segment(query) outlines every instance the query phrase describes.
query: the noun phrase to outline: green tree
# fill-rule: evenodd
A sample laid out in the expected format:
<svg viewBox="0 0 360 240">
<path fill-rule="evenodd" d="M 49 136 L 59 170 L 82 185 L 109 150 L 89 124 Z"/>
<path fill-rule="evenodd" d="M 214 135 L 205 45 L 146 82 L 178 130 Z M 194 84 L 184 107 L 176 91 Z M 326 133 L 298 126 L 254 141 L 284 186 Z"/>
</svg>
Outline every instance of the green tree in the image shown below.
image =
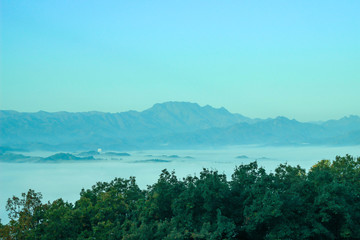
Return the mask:
<svg viewBox="0 0 360 240">
<path fill-rule="evenodd" d="M 4 236 L 4 238 L 13 239 L 39 239 L 42 233 L 41 226 L 46 208 L 46 205 L 41 204 L 42 194 L 31 189 L 26 193 L 22 193 L 21 198 L 14 196 L 8 199 L 6 207 L 10 221 L 8 225 L 3 231 L 9 236 Z"/>
<path fill-rule="evenodd" d="M 71 203 L 65 202 L 61 199 L 58 199 L 48 204 L 44 215 L 44 219 L 42 223 L 42 227 L 43 231 L 41 239 L 76 239 L 78 232 L 79 234 L 80 228 L 79 224 L 74 216 L 73 206 Z"/>
</svg>

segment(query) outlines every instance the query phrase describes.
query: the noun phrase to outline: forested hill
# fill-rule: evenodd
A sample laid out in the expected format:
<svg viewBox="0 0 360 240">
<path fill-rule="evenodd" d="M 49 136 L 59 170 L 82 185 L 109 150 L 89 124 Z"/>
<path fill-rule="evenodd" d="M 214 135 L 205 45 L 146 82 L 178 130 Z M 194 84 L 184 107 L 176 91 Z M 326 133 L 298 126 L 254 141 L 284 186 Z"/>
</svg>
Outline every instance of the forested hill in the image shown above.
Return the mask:
<svg viewBox="0 0 360 240">
<path fill-rule="evenodd" d="M 356 116 L 345 117 L 338 120 L 332 120 L 321 123 L 304 123 L 282 117 L 272 119 L 251 119 L 241 115 L 231 113 L 224 108 L 214 108 L 210 106 L 202 107 L 195 103 L 177 102 L 169 102 L 160 104 L 156 104 L 151 108 L 141 112 L 132 111 L 119 113 L 87 112 L 76 113 L 62 112 L 51 113 L 42 111 L 35 113 L 24 113 L 13 111 L 0 111 L 0 146 L 29 149 L 63 150 L 93 149 L 99 147 L 123 150 L 141 148 L 170 148 L 196 146 L 247 144 L 317 144 L 350 145 L 360 144 L 360 118 Z"/>
<path fill-rule="evenodd" d="M 246 240 L 269 239 L 360 239 L 360 159 L 348 155 L 344 157 L 337 157 L 335 161 L 321 160 L 307 172 L 299 166 L 280 165 L 273 173 L 268 173 L 255 162 L 236 167 L 230 179 L 216 171 L 205 169 L 197 176 L 189 176 L 184 179 L 178 179 L 175 174 L 164 170 L 156 183 L 143 190 L 139 189 L 134 178 L 126 179 L 117 178 L 110 182 L 99 182 L 90 189 L 81 191 L 79 199 L 73 204 L 60 199 L 46 203 L 41 202 L 41 193 L 30 190 L 19 198 L 14 196 L 7 203 L 10 221 L 7 225 L 0 225 L 0 239 L 148 239 L 242 239 Z"/>
</svg>

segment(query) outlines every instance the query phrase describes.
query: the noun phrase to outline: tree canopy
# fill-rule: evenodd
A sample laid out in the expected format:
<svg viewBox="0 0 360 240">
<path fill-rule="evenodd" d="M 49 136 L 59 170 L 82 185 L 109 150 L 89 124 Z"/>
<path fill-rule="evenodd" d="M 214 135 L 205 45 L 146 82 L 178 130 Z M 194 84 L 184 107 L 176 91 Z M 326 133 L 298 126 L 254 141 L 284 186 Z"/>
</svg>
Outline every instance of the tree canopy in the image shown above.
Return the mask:
<svg viewBox="0 0 360 240">
<path fill-rule="evenodd" d="M 129 179 L 116 178 L 110 182 L 98 182 L 91 189 L 81 190 L 80 198 L 73 204 L 60 199 L 42 204 L 42 194 L 31 190 L 18 197 L 14 196 L 8 200 L 6 208 L 11 222 L 5 225 L 0 224 L 0 239 L 142 239 L 360 239 L 360 159 L 347 155 L 343 157 L 338 156 L 334 161 L 323 160 L 314 165 L 308 172 L 300 167 L 282 164 L 269 174 L 255 162 L 241 165 L 236 167 L 230 179 L 215 170 L 203 169 L 198 176 L 188 176 L 182 179 L 177 178 L 174 172 L 163 170 L 157 182 L 151 185 L 145 190 L 140 189 L 133 177 Z"/>
</svg>

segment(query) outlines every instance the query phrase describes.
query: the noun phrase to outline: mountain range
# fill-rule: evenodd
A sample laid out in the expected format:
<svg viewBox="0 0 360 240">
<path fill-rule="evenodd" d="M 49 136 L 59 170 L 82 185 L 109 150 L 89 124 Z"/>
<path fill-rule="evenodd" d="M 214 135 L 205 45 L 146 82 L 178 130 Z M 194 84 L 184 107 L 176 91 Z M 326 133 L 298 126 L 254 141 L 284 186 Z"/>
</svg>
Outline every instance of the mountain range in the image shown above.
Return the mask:
<svg viewBox="0 0 360 240">
<path fill-rule="evenodd" d="M 72 150 L 104 148 L 118 150 L 176 148 L 193 148 L 205 146 L 217 146 L 247 144 L 274 145 L 356 145 L 360 144 L 360 116 L 350 116 L 339 119 L 316 123 L 301 122 L 283 117 L 264 119 L 252 119 L 239 114 L 231 113 L 224 108 L 214 108 L 210 106 L 200 106 L 196 103 L 180 102 L 165 102 L 154 106 L 142 112 L 130 111 L 119 113 L 91 112 L 56 112 L 52 113 L 41 111 L 34 113 L 28 113 L 5 110 L 0 111 L 0 146 L 28 150 Z"/>
</svg>

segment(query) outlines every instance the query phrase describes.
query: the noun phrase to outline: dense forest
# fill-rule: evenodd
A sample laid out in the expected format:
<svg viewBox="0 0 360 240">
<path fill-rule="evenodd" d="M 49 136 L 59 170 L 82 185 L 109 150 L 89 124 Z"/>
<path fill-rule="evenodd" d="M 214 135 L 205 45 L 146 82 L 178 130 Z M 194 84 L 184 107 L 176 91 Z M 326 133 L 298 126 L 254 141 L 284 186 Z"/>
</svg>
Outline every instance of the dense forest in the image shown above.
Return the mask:
<svg viewBox="0 0 360 240">
<path fill-rule="evenodd" d="M 322 160 L 312 167 L 308 172 L 301 168 L 282 164 L 269 174 L 255 162 L 236 167 L 230 179 L 217 171 L 205 169 L 197 176 L 189 176 L 183 179 L 177 178 L 174 172 L 163 170 L 157 182 L 142 191 L 138 186 L 134 178 L 127 179 L 117 178 L 110 182 L 99 182 L 90 189 L 81 191 L 80 198 L 73 204 L 60 199 L 42 204 L 42 194 L 31 189 L 20 197 L 13 197 L 8 200 L 6 207 L 11 221 L 6 225 L 0 224 L 0 239 L 360 239 L 360 157 L 345 156 L 337 157 L 334 161 Z"/>
</svg>

